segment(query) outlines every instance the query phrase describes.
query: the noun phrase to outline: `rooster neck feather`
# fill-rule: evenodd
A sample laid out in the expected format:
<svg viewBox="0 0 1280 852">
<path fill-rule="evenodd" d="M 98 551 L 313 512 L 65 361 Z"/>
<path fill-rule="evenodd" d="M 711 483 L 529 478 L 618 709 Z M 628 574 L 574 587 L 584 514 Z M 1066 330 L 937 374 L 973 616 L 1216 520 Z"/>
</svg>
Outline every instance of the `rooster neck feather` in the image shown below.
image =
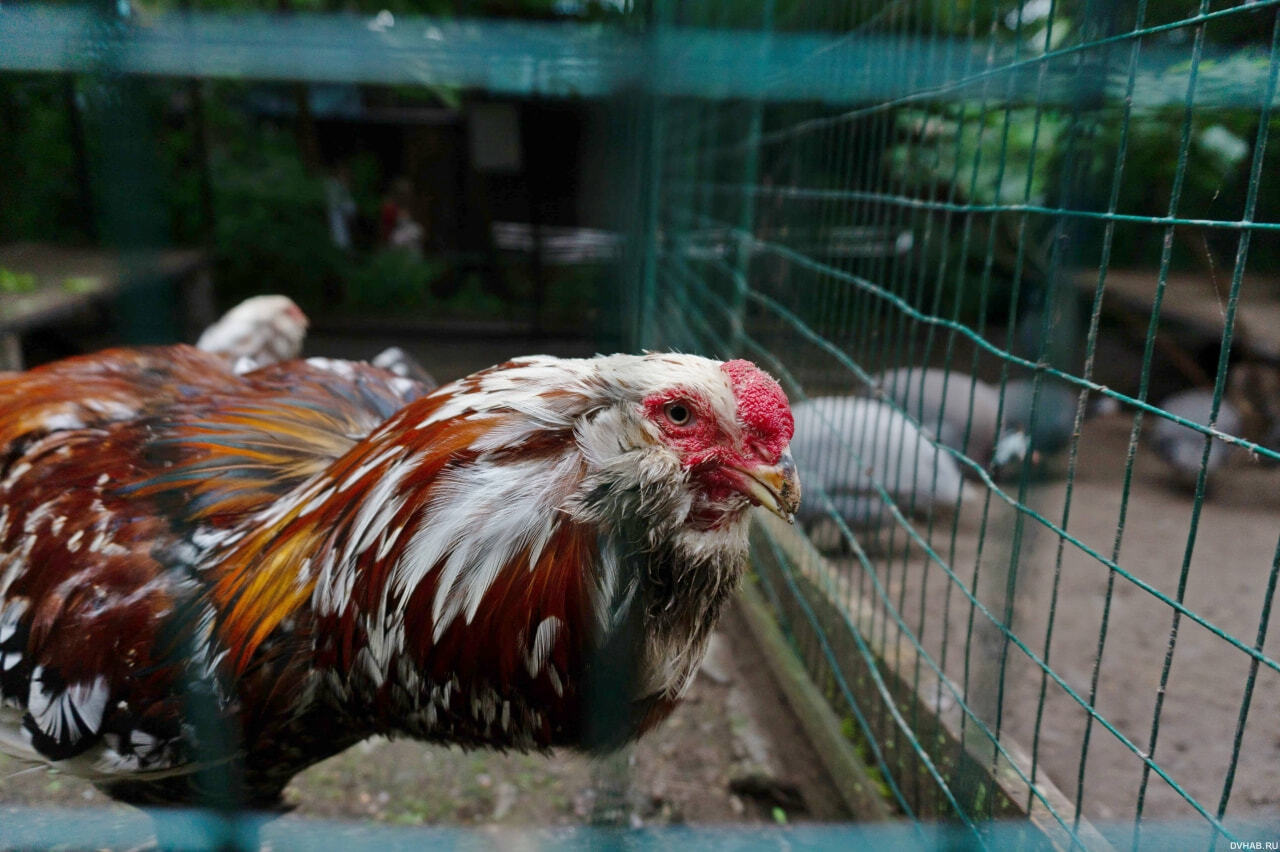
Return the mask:
<svg viewBox="0 0 1280 852">
<path fill-rule="evenodd" d="M 309 605 L 319 622 L 319 662 L 341 675 L 337 691 L 347 700 L 384 707 L 381 716 L 421 736 L 466 701 L 474 701 L 485 728 L 474 736 L 490 741 L 501 728 L 518 747 L 581 737 L 580 722 L 566 721 L 586 696 L 565 693 L 606 655 L 627 657 L 635 668 L 627 695 L 639 704 L 674 700 L 687 688 L 722 602 L 739 577 L 745 558 L 745 515 L 717 531 L 693 533 L 682 526 L 692 504 L 683 472 L 671 457 L 640 452 L 650 443 L 627 405 L 618 406 L 599 370 L 532 359 L 473 376 L 407 407 L 325 471 L 270 510 L 253 533 L 216 557 L 224 572 L 215 590 L 222 611 L 221 636 L 239 665 L 246 665 L 259 645 L 288 614 Z M 511 704 L 508 695 L 543 694 L 550 714 Z M 618 453 L 618 445 L 637 447 L 634 453 Z"/>
</svg>

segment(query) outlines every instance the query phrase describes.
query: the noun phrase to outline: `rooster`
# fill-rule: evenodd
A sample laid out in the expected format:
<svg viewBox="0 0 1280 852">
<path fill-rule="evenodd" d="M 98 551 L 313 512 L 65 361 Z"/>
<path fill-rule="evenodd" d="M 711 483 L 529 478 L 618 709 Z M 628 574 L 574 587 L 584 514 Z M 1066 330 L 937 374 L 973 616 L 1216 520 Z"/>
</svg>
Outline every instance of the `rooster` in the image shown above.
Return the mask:
<svg viewBox="0 0 1280 852">
<path fill-rule="evenodd" d="M 236 373 L 242 373 L 297 357 L 301 351 L 309 322 L 305 314 L 291 299 L 282 295 L 261 295 L 244 300 L 225 313 L 218 321 L 204 330 L 197 343 L 197 348 L 224 356 L 228 359 Z"/>
<path fill-rule="evenodd" d="M 0 377 L 0 750 L 90 779 L 112 796 L 138 805 L 200 802 L 202 767 L 235 766 L 244 805 L 269 809 L 295 773 L 373 734 L 474 747 L 610 750 L 651 728 L 670 712 L 697 670 L 719 612 L 747 562 L 748 508 L 756 504 L 790 520 L 799 503 L 799 484 L 788 450 L 794 422 L 781 387 L 751 363 L 673 354 L 519 358 L 423 394 L 423 386 L 365 364 L 318 359 L 286 362 L 237 376 L 220 357 L 179 346 L 104 352 Z"/>
</svg>

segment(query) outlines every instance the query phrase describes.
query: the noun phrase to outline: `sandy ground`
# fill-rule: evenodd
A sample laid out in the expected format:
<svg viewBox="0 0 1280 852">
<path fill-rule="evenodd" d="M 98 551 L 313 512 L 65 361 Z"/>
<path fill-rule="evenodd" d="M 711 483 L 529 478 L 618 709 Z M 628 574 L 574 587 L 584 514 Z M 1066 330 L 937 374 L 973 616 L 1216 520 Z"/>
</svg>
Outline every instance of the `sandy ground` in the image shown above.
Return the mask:
<svg viewBox="0 0 1280 852">
<path fill-rule="evenodd" d="M 1177 596 L 1193 506 L 1192 496 L 1171 486 L 1162 463 L 1140 441 L 1122 534 L 1119 530 L 1124 464 L 1133 420 L 1120 414 L 1085 424 L 1066 530 L 1105 557 L 1119 544 L 1117 563 L 1135 579 L 1124 579 L 1073 543 L 1059 549 L 1059 535 L 1024 515 L 1014 588 L 1012 632 L 1081 698 L 1088 699 L 1106 617 L 1094 706 L 1117 734 L 1094 722 L 1085 751 L 1087 715 L 1081 704 L 1013 643 L 1006 644 L 996 621 L 977 612 L 969 646 L 965 644 L 972 608 L 963 585 L 1000 620 L 1004 607 L 1016 513 L 993 499 L 985 538 L 979 534 L 984 490 L 962 509 L 952 557 L 950 519 L 935 519 L 932 546 L 955 570 L 951 580 L 915 546 L 904 558 L 903 535 L 881 543 L 875 567 L 892 600 L 935 661 L 941 661 L 981 719 L 1036 753 L 1039 768 L 1092 819 L 1133 819 L 1145 766 L 1134 750 L 1149 751 L 1162 670 L 1171 642 L 1174 609 L 1139 586 L 1137 580 L 1172 598 Z M 1280 471 L 1264 469 L 1241 455 L 1222 473 L 1201 513 L 1182 600 L 1189 610 L 1249 647 L 1254 645 L 1280 529 Z M 1185 616 L 1178 627 L 1153 758 L 1174 782 L 1212 814 L 1217 812 L 1228 773 L 1251 657 Z M 1263 665 L 1258 672 L 1226 814 L 1238 817 L 1280 817 L 1280 674 Z M 1152 772 L 1146 788 L 1143 814 L 1159 817 L 1196 817 L 1197 811 L 1171 784 Z M 1031 486 L 1024 502 L 1061 527 L 1067 483 L 1056 478 Z M 837 563 L 850 588 L 871 588 L 859 563 L 845 557 Z M 1263 651 L 1272 659 L 1280 658 L 1280 627 L 1272 624 Z M 888 636 L 881 606 L 872 630 Z M 1001 695 L 1000 660 L 1007 649 L 1008 661 Z M 1043 714 L 1036 714 L 1042 685 L 1045 690 Z M 971 664 L 966 688 L 965 657 Z"/>
</svg>

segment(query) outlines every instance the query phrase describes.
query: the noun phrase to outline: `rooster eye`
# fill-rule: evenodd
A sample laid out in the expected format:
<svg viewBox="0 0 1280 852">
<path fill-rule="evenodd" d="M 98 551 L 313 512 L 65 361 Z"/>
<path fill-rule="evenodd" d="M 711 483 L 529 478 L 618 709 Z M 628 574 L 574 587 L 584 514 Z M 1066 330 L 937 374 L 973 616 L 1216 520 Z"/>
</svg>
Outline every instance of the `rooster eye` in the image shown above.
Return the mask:
<svg viewBox="0 0 1280 852">
<path fill-rule="evenodd" d="M 666 416 L 671 423 L 677 426 L 687 425 L 692 420 L 692 414 L 689 408 L 683 403 L 676 402 L 668 405 L 665 410 Z"/>
</svg>

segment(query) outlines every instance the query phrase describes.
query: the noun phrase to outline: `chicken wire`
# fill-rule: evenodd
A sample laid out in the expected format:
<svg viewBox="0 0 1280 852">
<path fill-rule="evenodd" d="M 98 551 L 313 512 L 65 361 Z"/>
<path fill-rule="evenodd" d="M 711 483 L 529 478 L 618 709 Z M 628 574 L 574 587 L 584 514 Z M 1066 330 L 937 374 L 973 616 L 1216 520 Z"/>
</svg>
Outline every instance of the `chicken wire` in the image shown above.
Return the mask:
<svg viewBox="0 0 1280 852">
<path fill-rule="evenodd" d="M 626 340 L 640 346 L 752 358 L 781 379 L 794 400 L 860 394 L 906 417 L 876 436 L 847 409 L 818 417 L 831 457 L 798 459 L 808 472 L 854 479 L 894 441 L 894 473 L 942 454 L 968 477 L 953 507 L 938 499 L 937 475 L 904 483 L 872 471 L 855 529 L 828 492 L 806 476 L 809 539 L 774 525 L 756 530 L 755 581 L 888 799 L 913 820 L 956 819 L 960 836 L 908 835 L 897 843 L 1012 845 L 985 821 L 1030 812 L 1064 845 L 1166 847 L 1174 837 L 1208 847 L 1262 838 L 1257 807 L 1242 814 L 1236 772 L 1251 761 L 1273 760 L 1274 720 L 1256 697 L 1275 696 L 1280 665 L 1267 629 L 1280 565 L 1280 544 L 1247 584 L 1236 612 L 1202 611 L 1187 595 L 1192 579 L 1205 571 L 1197 548 L 1213 441 L 1277 462 L 1273 444 L 1218 429 L 1252 250 L 1271 247 L 1280 225 L 1263 189 L 1276 155 L 1268 146 L 1276 88 L 1277 3 L 1033 2 L 652 2 L 620 28 L 299 15 L 288 20 L 172 14 L 141 22 L 63 7 L 0 8 L 0 68 L 11 71 L 447 85 L 515 96 L 609 98 L 633 108 L 620 132 L 619 212 L 632 218 L 619 296 Z M 1032 455 L 996 475 L 987 459 L 933 438 L 943 424 L 895 396 L 879 375 L 897 366 L 933 367 L 967 391 L 970 373 L 1001 387 L 1028 378 L 1035 413 L 1057 386 L 1071 391 L 1068 436 L 1057 470 L 1047 473 Z M 1181 234 L 1208 239 L 1227 262 L 1205 273 L 1222 292 L 1206 423 L 1164 411 L 1152 397 L 1166 289 L 1180 273 Z M 1204 435 L 1188 505 L 1172 531 L 1184 551 L 1169 588 L 1132 566 L 1125 536 L 1146 423 L 1163 419 Z M 1169 767 L 1159 739 L 1180 642 L 1190 628 L 1213 638 L 1219 666 L 1238 668 L 1231 725 L 1194 727 L 1192 737 L 1216 749 L 1195 775 Z M 1081 535 L 1072 520 L 1089 406 L 1110 399 L 1133 417 L 1116 455 L 1118 508 L 1106 538 Z M 1117 245 L 1152 242 L 1135 386 L 1124 392 L 1095 378 L 1116 271 L 1144 259 L 1112 260 Z M 1060 586 L 1082 562 L 1104 573 L 1088 653 L 1071 655 L 1054 644 L 1059 617 L 1081 604 L 1059 602 Z M 1128 797 L 1108 803 L 1131 830 L 1092 832 L 1091 760 L 1104 747 L 1139 773 Z M 1161 646 L 1143 657 L 1142 671 L 1107 670 L 1115 608 L 1136 595 Z M 1106 681 L 1128 677 L 1151 698 L 1143 719 L 1120 718 L 1100 701 Z M 1157 214 L 1133 202 L 1135 159 L 1165 202 Z M 1051 556 L 1029 604 L 1022 568 L 1033 545 Z M 1245 184 L 1229 211 L 1206 201 L 1231 168 Z M 1155 789 L 1176 803 L 1158 812 L 1191 821 L 1152 824 L 1148 796 Z M 56 824 L 14 843 L 58 843 Z M 140 225 L 131 222 L 110 238 L 127 247 Z M 1044 501 L 1045 478 L 1061 483 L 1058 503 Z M 925 440 L 908 448 L 907 428 L 924 427 Z M 1173 127 L 1168 149 L 1153 128 Z"/>
<path fill-rule="evenodd" d="M 1188 590 L 1234 550 L 1201 542 L 1214 447 L 1242 447 L 1253 466 L 1277 459 L 1274 443 L 1219 421 L 1245 325 L 1241 294 L 1274 299 L 1276 289 L 1250 252 L 1270 252 L 1278 223 L 1263 196 L 1277 157 L 1267 144 L 1273 127 L 1280 20 L 1274 3 L 1103 2 L 794 4 L 657 3 L 651 20 L 659 33 L 694 28 L 752 30 L 791 45 L 794 32 L 832 34 L 829 42 L 779 68 L 747 97 L 695 98 L 660 92 L 654 96 L 646 190 L 647 252 L 637 272 L 639 338 L 646 345 L 753 358 L 781 378 L 794 400 L 818 397 L 805 426 L 822 436 L 796 451 L 818 548 L 772 525 L 754 541 L 759 586 L 893 802 L 909 817 L 959 819 L 981 843 L 981 820 L 1027 812 L 1065 845 L 1097 845 L 1088 818 L 1129 820 L 1124 846 L 1159 848 L 1143 831 L 1153 816 L 1198 819 L 1184 843 L 1206 848 L 1259 839 L 1233 827 L 1232 818 L 1277 810 L 1255 769 L 1274 761 L 1277 654 L 1268 630 L 1280 559 L 1272 546 L 1241 583 L 1231 611 L 1201 609 Z M 1209 366 L 1197 376 L 1209 409 L 1199 423 L 1161 407 L 1151 384 L 1166 379 L 1170 325 L 1161 302 L 1188 267 L 1218 291 Z M 1151 425 L 1163 421 L 1192 428 L 1191 491 L 1162 535 L 1181 543 L 1177 570 L 1158 580 L 1135 562 L 1148 543 L 1126 537 L 1151 487 L 1135 470 L 1151 451 Z M 1038 419 L 1065 418 L 1056 468 L 1031 453 L 1000 476 L 970 448 L 978 401 L 971 374 L 1000 389 L 996 420 L 1010 418 L 1012 386 L 1032 395 L 1026 434 L 1035 440 Z M 1101 529 L 1077 523 L 1082 454 L 1095 452 L 1085 413 L 1117 407 L 1126 422 L 1120 442 L 1095 467 L 1112 467 L 1115 511 Z M 1137 264 L 1150 281 L 1119 322 L 1139 329 L 1129 385 L 1103 384 L 1099 345 L 1114 337 L 1118 279 Z M 964 434 L 947 442 L 942 413 L 898 387 L 927 368 L 959 389 Z M 1187 685 L 1212 665 L 1232 671 L 1228 716 L 1200 715 Z M 1141 613 L 1149 651 L 1115 664 L 1117 622 Z M 1239 187 L 1219 201 L 1226 179 L 1206 164 L 1229 135 Z M 1090 596 L 1061 598 L 1060 589 L 1092 565 L 1101 575 Z M 834 54 L 888 44 L 872 64 L 842 63 Z M 1099 802 L 1099 774 L 1121 774 L 1131 781 Z M 1062 624 L 1093 624 L 1086 641 L 1062 641 Z M 1116 691 L 1143 694 L 1142 710 L 1116 704 Z M 1197 672 L 1175 667 L 1195 640 Z M 1248 532 L 1273 541 L 1274 514 Z M 941 480 L 955 466 L 967 482 L 948 491 Z M 812 98 L 779 100 L 775 92 L 803 90 L 809 80 Z M 1198 267 L 1181 255 L 1183 244 L 1203 246 Z M 1236 777 L 1248 766 L 1253 788 L 1242 791 Z M 1174 715 L 1176 746 L 1161 741 Z M 862 94 L 831 103 L 830 90 Z M 1274 351 L 1250 355 L 1274 368 Z M 746 42 L 768 55 L 769 39 Z"/>
</svg>

